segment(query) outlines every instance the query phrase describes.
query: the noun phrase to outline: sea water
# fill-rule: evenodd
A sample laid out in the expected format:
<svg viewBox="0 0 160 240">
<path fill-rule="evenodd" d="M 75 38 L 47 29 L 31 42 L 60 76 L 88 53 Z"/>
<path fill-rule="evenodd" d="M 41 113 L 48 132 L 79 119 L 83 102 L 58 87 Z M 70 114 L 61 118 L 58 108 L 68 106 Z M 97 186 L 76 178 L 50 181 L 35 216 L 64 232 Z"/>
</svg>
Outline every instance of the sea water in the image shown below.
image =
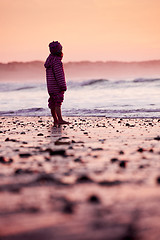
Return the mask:
<svg viewBox="0 0 160 240">
<path fill-rule="evenodd" d="M 124 118 L 139 117 L 160 118 L 160 79 L 148 79 L 140 78 L 140 79 L 112 81 L 105 79 L 93 79 L 74 81 L 67 81 L 68 90 L 65 94 L 65 98 L 62 107 L 63 115 L 68 116 L 94 116 L 117 117 Z M 6 82 L 0 81 L 0 116 L 47 116 L 51 114 L 48 108 L 48 95 L 45 82 L 33 82 L 29 81 L 21 82 Z"/>
</svg>

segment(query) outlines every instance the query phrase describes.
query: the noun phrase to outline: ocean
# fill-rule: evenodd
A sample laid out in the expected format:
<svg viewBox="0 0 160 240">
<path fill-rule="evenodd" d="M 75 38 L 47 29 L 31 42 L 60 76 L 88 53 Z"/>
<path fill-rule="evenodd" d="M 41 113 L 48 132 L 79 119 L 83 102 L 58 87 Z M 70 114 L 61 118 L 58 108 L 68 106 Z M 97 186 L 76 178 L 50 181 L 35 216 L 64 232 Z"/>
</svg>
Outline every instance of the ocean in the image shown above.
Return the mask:
<svg viewBox="0 0 160 240">
<path fill-rule="evenodd" d="M 74 81 L 67 81 L 68 90 L 65 94 L 65 98 L 62 107 L 63 115 L 68 116 L 100 116 L 118 118 L 160 118 L 160 78 L 154 78 L 150 79 L 140 78 L 139 79 L 114 81 L 106 79 L 93 79 Z M 22 82 L 6 82 L 0 81 L 0 116 L 49 116 L 50 112 L 48 108 L 48 95 L 45 82 L 41 83 L 28 81 Z"/>
</svg>

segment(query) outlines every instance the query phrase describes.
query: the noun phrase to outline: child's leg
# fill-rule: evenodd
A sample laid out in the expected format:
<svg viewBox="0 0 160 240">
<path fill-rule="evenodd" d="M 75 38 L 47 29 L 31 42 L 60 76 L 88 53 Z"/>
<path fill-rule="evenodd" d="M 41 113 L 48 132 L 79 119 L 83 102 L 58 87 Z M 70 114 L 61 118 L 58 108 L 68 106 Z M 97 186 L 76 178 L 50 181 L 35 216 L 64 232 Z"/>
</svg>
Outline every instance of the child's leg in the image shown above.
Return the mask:
<svg viewBox="0 0 160 240">
<path fill-rule="evenodd" d="M 58 118 L 58 122 L 63 121 L 62 116 L 61 110 L 61 106 L 57 106 L 55 107 L 55 111 L 56 113 Z"/>
<path fill-rule="evenodd" d="M 54 120 L 54 123 L 55 125 L 58 124 L 58 118 L 56 112 L 56 107 L 52 107 L 51 109 L 51 113 Z"/>
<path fill-rule="evenodd" d="M 63 120 L 61 110 L 61 106 L 56 106 L 55 109 L 56 115 L 57 113 L 58 120 L 58 124 L 69 124 L 69 122 Z"/>
</svg>

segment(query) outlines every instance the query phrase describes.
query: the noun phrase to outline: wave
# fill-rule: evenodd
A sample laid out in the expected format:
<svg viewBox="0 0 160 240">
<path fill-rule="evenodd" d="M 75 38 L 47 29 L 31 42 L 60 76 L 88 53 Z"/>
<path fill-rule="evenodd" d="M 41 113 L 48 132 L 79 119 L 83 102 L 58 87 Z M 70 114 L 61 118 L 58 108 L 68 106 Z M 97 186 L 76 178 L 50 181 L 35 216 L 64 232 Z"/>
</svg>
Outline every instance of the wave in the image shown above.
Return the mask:
<svg viewBox="0 0 160 240">
<path fill-rule="evenodd" d="M 101 86 L 106 85 L 104 84 L 111 82 L 107 79 L 87 79 L 89 80 L 85 80 L 77 81 L 75 80 L 67 82 L 68 87 L 71 88 L 76 88 L 87 87 L 91 86 L 91 87 L 96 85 L 97 86 Z"/>
<path fill-rule="evenodd" d="M 72 116 L 76 116 L 97 117 L 101 117 L 118 118 L 159 118 L 160 116 L 160 109 L 135 109 L 129 110 L 131 109 L 118 110 L 102 109 L 104 110 L 96 109 L 71 109 L 63 112 L 66 114 L 64 115 L 69 117 Z"/>
<path fill-rule="evenodd" d="M 89 113 L 93 114 L 92 113 L 96 114 L 101 113 L 135 113 L 139 112 L 144 113 L 160 112 L 160 109 L 147 109 L 143 108 L 137 109 L 100 109 L 97 108 L 93 109 L 72 109 L 68 111 L 76 113 L 77 112 L 85 113 L 84 114 L 86 113 L 89 114 Z"/>
<path fill-rule="evenodd" d="M 14 91 L 18 91 L 23 90 L 36 88 L 36 86 L 25 86 L 23 87 L 19 87 L 21 88 L 14 89 Z"/>
<path fill-rule="evenodd" d="M 153 78 L 149 79 L 143 78 L 138 78 L 133 80 L 134 83 L 145 82 L 155 82 L 160 81 L 160 78 Z"/>
<path fill-rule="evenodd" d="M 160 82 L 160 78 L 152 78 L 148 79 L 144 78 L 136 78 L 138 79 L 128 80 L 119 80 L 113 81 L 115 80 L 101 79 L 91 79 L 83 81 L 69 81 L 68 84 L 69 88 L 90 87 L 95 87 L 93 86 L 100 87 L 106 86 L 108 87 L 125 86 L 123 87 L 127 86 L 128 88 L 128 83 L 131 88 L 133 83 L 133 86 L 135 86 L 135 83 L 146 83 Z"/>
<path fill-rule="evenodd" d="M 25 83 L 18 84 L 18 87 L 16 83 L 0 83 L 0 92 L 7 92 L 18 91 L 31 89 L 38 88 L 36 87 L 40 85 L 35 86 L 35 85 L 30 86 L 32 85 L 28 85 Z"/>
<path fill-rule="evenodd" d="M 115 80 L 117 81 L 105 79 L 101 78 L 103 79 L 92 79 L 77 81 L 76 80 L 70 81 L 67 82 L 68 88 L 69 89 L 84 88 L 88 87 L 86 88 L 101 88 L 105 87 L 109 88 L 124 87 L 124 88 L 129 87 L 133 87 L 137 86 L 138 82 L 139 84 L 143 83 L 147 86 L 149 84 L 153 83 L 157 83 L 157 86 L 159 86 L 160 80 L 160 78 L 148 78 L 150 79 L 144 78 L 139 78 L 131 80 Z M 40 90 L 45 90 L 46 92 L 46 84 L 44 83 L 35 84 L 33 85 L 26 82 L 24 84 L 23 82 L 20 84 L 12 83 L 6 84 L 8 83 L 0 83 L 0 92 L 24 91 L 26 90 L 35 89 L 35 91 Z"/>
<path fill-rule="evenodd" d="M 8 115 L 7 116 L 13 115 L 16 116 L 14 115 L 23 116 L 26 115 L 24 116 L 31 115 L 38 115 L 40 113 L 45 113 L 46 111 L 46 109 L 44 108 L 30 108 L 26 109 L 21 109 L 13 111 L 0 111 L 0 116 Z"/>
<path fill-rule="evenodd" d="M 109 80 L 105 79 L 94 79 L 96 80 L 91 80 L 84 82 L 81 83 L 81 86 L 89 86 L 97 84 L 100 85 L 98 84 L 103 84 L 107 82 L 109 82 Z"/>
<path fill-rule="evenodd" d="M 63 109 L 63 112 L 65 116 L 90 116 L 117 117 L 143 117 L 141 118 L 148 117 L 154 117 L 159 118 L 160 116 L 160 110 L 159 108 L 153 109 L 144 108 L 130 109 L 100 109 L 96 108 L 92 109 L 77 109 L 73 108 L 71 109 Z M 50 116 L 50 111 L 46 108 L 30 108 L 26 109 L 21 109 L 13 111 L 0 111 L 0 116 Z"/>
<path fill-rule="evenodd" d="M 70 109 L 64 111 L 64 114 L 69 117 L 72 116 L 87 116 L 102 117 L 127 118 L 159 118 L 160 116 L 160 109 L 146 109 L 142 108 L 144 109 L 126 109 L 120 110 L 112 109 L 114 110 L 108 109 Z"/>
</svg>

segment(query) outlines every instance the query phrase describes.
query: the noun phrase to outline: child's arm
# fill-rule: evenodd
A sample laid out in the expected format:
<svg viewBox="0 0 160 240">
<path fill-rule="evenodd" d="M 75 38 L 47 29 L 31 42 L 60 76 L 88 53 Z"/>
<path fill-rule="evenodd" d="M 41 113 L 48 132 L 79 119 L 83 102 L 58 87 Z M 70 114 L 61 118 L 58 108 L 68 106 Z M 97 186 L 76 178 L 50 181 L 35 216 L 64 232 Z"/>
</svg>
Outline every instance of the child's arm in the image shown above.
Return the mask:
<svg viewBox="0 0 160 240">
<path fill-rule="evenodd" d="M 60 58 L 57 58 L 55 62 L 54 63 L 54 72 L 56 80 L 57 81 L 59 86 L 61 90 L 62 91 L 66 91 L 67 89 L 65 78 L 64 72 L 63 65 Z"/>
</svg>

